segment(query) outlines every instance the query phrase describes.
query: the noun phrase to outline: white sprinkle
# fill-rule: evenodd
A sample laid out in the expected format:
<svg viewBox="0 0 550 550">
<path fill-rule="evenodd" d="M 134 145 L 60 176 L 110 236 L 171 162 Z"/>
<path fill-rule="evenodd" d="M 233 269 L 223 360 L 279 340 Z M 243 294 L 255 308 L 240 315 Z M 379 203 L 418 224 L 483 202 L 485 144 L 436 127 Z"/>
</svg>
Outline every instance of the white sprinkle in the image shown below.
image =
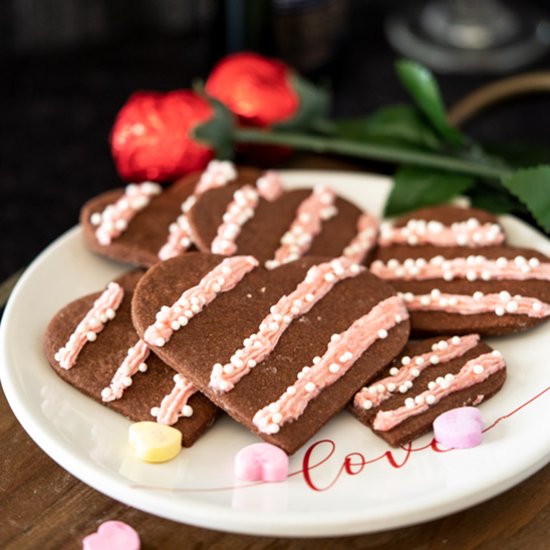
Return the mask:
<svg viewBox="0 0 550 550">
<path fill-rule="evenodd" d="M 425 399 L 427 404 L 430 405 L 434 404 L 436 402 L 436 398 L 435 396 L 431 394 L 427 394 Z"/>
<path fill-rule="evenodd" d="M 415 364 L 419 366 L 422 366 L 425 362 L 424 358 L 421 356 L 417 356 L 415 360 Z"/>
<path fill-rule="evenodd" d="M 417 368 L 412 368 L 411 371 L 411 375 L 415 377 L 416 377 L 420 376 L 421 371 Z"/>
<path fill-rule="evenodd" d="M 340 366 L 336 363 L 331 363 L 329 367 L 329 371 L 334 374 L 338 372 L 340 370 Z"/>
<path fill-rule="evenodd" d="M 313 382 L 309 382 L 304 386 L 305 391 L 309 392 L 313 392 L 314 391 L 316 387 L 314 383 Z"/>
<path fill-rule="evenodd" d="M 194 411 L 192 407 L 186 404 L 187 405 L 184 405 L 181 412 L 184 417 L 188 418 L 192 416 Z"/>
<path fill-rule="evenodd" d="M 399 369 L 396 367 L 392 367 L 389 372 L 391 374 L 389 375 L 395 376 L 399 373 Z"/>
<path fill-rule="evenodd" d="M 473 372 L 478 375 L 482 374 L 484 371 L 484 367 L 481 365 L 477 364 L 472 367 Z"/>
<path fill-rule="evenodd" d="M 430 358 L 430 363 L 434 365 L 438 364 L 440 360 L 438 356 L 436 355 L 432 355 Z"/>
<path fill-rule="evenodd" d="M 459 345 L 461 341 L 461 338 L 458 336 L 453 336 L 451 339 L 451 343 L 454 345 Z"/>
<path fill-rule="evenodd" d="M 495 309 L 495 314 L 498 316 L 504 316 L 505 312 L 505 308 L 501 306 L 497 306 Z"/>
<path fill-rule="evenodd" d="M 409 397 L 405 401 L 405 406 L 408 408 L 413 408 L 415 404 L 415 403 L 414 399 Z"/>
<path fill-rule="evenodd" d="M 372 408 L 373 406 L 373 405 L 372 401 L 369 400 L 365 400 L 362 405 L 363 409 L 368 410 Z"/>
<path fill-rule="evenodd" d="M 387 330 L 383 329 L 380 329 L 378 332 L 378 336 L 380 339 L 384 339 L 387 338 L 388 334 Z"/>
<path fill-rule="evenodd" d="M 87 341 L 94 342 L 97 338 L 97 334 L 94 332 L 91 331 L 86 334 Z"/>
</svg>

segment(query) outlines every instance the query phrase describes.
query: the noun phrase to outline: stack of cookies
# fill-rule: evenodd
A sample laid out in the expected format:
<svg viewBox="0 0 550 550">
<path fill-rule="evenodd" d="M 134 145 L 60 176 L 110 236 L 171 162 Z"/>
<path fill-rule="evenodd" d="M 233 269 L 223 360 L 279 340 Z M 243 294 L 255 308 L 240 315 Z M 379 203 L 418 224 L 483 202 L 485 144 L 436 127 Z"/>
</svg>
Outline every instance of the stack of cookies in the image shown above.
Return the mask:
<svg viewBox="0 0 550 550">
<path fill-rule="evenodd" d="M 458 406 L 480 403 L 497 392 L 505 381 L 505 363 L 501 355 L 481 341 L 480 336 L 509 333 L 530 328 L 550 316 L 550 259 L 535 251 L 506 246 L 504 231 L 493 216 L 480 210 L 446 206 L 420 211 L 380 227 L 377 220 L 325 186 L 285 191 L 277 173 L 237 167 L 228 162 L 213 161 L 203 173 L 184 178 L 165 189 L 149 181 L 109 192 L 87 202 L 81 214 L 85 242 L 93 252 L 139 267 L 109 284 L 104 291 L 73 302 L 57 313 L 46 330 L 45 349 L 49 362 L 59 375 L 89 396 L 134 420 L 152 420 L 181 429 L 184 446 L 193 444 L 223 410 L 260 437 L 293 454 L 329 420 L 347 406 L 358 419 L 392 445 L 399 445 L 430 430 L 436 416 Z M 409 341 L 409 333 L 425 339 Z"/>
</svg>

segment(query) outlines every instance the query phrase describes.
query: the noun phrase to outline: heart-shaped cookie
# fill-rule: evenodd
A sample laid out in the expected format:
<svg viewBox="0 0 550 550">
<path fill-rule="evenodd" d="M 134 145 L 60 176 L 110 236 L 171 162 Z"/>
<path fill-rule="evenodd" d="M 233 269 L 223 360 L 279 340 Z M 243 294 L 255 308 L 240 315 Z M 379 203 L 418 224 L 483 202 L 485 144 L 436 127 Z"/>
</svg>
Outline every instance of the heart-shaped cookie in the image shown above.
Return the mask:
<svg viewBox="0 0 550 550">
<path fill-rule="evenodd" d="M 381 248 L 377 251 L 377 258 L 369 267 L 374 274 L 386 280 L 401 293 L 411 314 L 412 332 L 420 334 L 461 334 L 476 332 L 487 335 L 499 335 L 520 331 L 542 323 L 550 314 L 550 258 L 534 250 L 501 245 L 478 248 L 421 246 Z"/>
<path fill-rule="evenodd" d="M 255 258 L 239 256 L 225 258 L 218 255 L 191 253 L 154 265 L 140 281 L 133 298 L 132 317 L 137 331 L 162 359 L 187 378 L 211 399 L 237 420 L 268 441 L 292 454 L 346 404 L 358 389 L 384 367 L 400 350 L 405 343 L 409 329 L 406 310 L 391 288 L 360 266 L 345 258 L 330 260 L 308 257 L 270 271 L 260 266 Z"/>
<path fill-rule="evenodd" d="M 245 167 L 237 169 L 229 162 L 212 161 L 203 173 L 193 174 L 179 180 L 164 190 L 158 185 L 150 182 L 129 185 L 124 189 L 116 189 L 102 194 L 88 201 L 81 210 L 80 220 L 84 231 L 85 244 L 93 251 L 116 260 L 147 267 L 157 262 L 184 252 L 192 246 L 192 240 L 187 225 L 185 213 L 197 196 L 210 188 L 225 185 L 232 181 L 255 183 L 261 173 L 257 170 Z"/>
<path fill-rule="evenodd" d="M 326 257 L 346 256 L 359 263 L 365 262 L 377 242 L 378 222 L 374 217 L 363 213 L 356 206 L 335 194 L 328 186 L 318 186 L 312 189 L 285 191 L 269 200 L 262 197 L 258 191 L 249 185 L 232 184 L 223 188 L 211 189 L 199 197 L 189 212 L 188 217 L 197 247 L 201 251 L 225 255 L 246 254 L 256 256 L 269 270 L 307 255 Z"/>
<path fill-rule="evenodd" d="M 58 375 L 84 394 L 135 421 L 156 420 L 152 413 L 156 413 L 158 421 L 172 425 L 182 432 L 184 446 L 191 446 L 208 428 L 215 420 L 217 409 L 211 402 L 177 374 L 160 359 L 140 340 L 133 327 L 131 319 L 132 291 L 143 272 L 133 272 L 110 284 L 105 291 L 81 298 L 69 304 L 57 313 L 48 326 L 45 334 L 44 347 L 48 360 Z"/>
<path fill-rule="evenodd" d="M 353 414 L 392 446 L 399 446 L 431 430 L 434 420 L 444 412 L 467 405 L 477 405 L 499 391 L 506 378 L 505 362 L 500 353 L 481 341 L 476 333 L 463 336 L 454 336 L 450 338 L 410 341 L 396 359 L 391 363 L 383 376 L 371 382 L 355 395 L 350 407 Z"/>
</svg>

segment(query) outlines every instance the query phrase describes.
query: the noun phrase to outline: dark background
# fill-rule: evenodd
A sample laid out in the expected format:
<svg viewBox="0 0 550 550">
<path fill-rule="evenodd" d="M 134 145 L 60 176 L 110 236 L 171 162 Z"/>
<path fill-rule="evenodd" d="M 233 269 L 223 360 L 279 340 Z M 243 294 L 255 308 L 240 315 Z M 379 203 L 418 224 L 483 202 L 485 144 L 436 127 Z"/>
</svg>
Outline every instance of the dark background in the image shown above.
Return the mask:
<svg viewBox="0 0 550 550">
<path fill-rule="evenodd" d="M 131 2 L 115 0 L 1 0 L 0 13 L 0 281 L 28 263 L 46 245 L 77 222 L 79 209 L 83 201 L 102 191 L 120 184 L 109 153 L 108 136 L 114 117 L 129 95 L 137 89 L 169 90 L 189 87 L 195 77 L 205 78 L 217 59 L 230 51 L 247 48 L 282 57 L 313 79 L 331 86 L 333 93 L 333 115 L 345 117 L 360 116 L 389 103 L 407 101 L 394 75 L 392 65 L 397 56 L 387 43 L 383 26 L 387 12 L 406 1 L 360 0 L 326 0 L 323 17 L 309 17 L 306 8 L 301 18 L 289 18 L 282 1 L 273 3 L 266 0 L 194 0 L 135 0 Z M 497 107 L 477 118 L 466 129 L 478 139 L 532 141 L 550 145 L 550 96 L 534 95 Z M 496 75 L 453 75 L 438 75 L 447 106 Z M 524 70 L 549 68 L 548 55 Z M 303 23 L 309 29 L 299 41 L 293 29 Z M 531 4 L 548 13 L 547 2 L 531 0 Z M 364 164 L 365 168 L 391 172 L 391 168 Z"/>
</svg>

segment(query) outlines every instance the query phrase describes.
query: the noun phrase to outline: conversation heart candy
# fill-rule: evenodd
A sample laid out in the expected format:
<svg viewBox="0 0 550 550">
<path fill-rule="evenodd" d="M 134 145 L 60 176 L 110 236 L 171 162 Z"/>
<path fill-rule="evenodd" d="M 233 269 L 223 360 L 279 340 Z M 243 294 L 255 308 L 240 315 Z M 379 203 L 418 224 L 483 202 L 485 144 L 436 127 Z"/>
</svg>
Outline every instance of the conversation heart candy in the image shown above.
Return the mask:
<svg viewBox="0 0 550 550">
<path fill-rule="evenodd" d="M 145 421 L 132 424 L 129 430 L 129 443 L 134 449 L 138 458 L 146 462 L 166 462 L 177 456 L 181 449 L 182 440 L 182 436 L 180 431 L 169 426 L 159 424 L 155 422 Z"/>
<path fill-rule="evenodd" d="M 289 461 L 286 453 L 274 445 L 266 443 L 256 443 L 248 446 L 240 450 L 235 457 L 235 476 L 239 479 L 247 481 L 282 481 L 286 479 L 288 475 L 288 465 Z"/>
<path fill-rule="evenodd" d="M 433 425 L 436 441 L 448 447 L 459 449 L 475 447 L 481 443 L 483 435 L 482 432 L 482 423 L 480 411 L 474 407 L 460 407 L 448 411 L 438 416 L 435 420 Z"/>
<path fill-rule="evenodd" d="M 96 532 L 85 537 L 82 542 L 83 546 L 83 550 L 140 550 L 140 539 L 138 533 L 130 526 L 120 521 L 108 521 L 101 524 Z"/>
</svg>

